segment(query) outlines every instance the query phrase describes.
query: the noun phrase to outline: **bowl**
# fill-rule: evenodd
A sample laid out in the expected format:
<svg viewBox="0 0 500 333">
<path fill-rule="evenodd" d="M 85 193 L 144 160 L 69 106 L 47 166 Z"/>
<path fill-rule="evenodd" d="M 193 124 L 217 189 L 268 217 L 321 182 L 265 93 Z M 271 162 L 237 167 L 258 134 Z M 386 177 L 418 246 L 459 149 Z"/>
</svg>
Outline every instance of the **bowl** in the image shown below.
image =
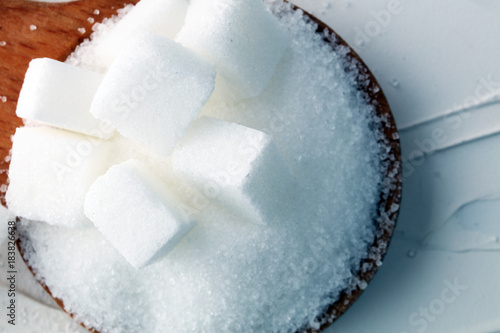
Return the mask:
<svg viewBox="0 0 500 333">
<path fill-rule="evenodd" d="M 305 12 L 308 19 L 316 23 L 317 27 L 316 31 L 331 48 L 333 52 L 347 52 L 346 57 L 351 64 L 343 69 L 348 72 L 356 72 L 358 76 L 358 90 L 366 94 L 376 113 L 382 121 L 378 130 L 382 133 L 380 140 L 388 152 L 388 158 L 382 162 L 384 169 L 384 184 L 380 194 L 377 213 L 373 223 L 376 230 L 375 239 L 368 249 L 368 256 L 360 262 L 356 275 L 342 293 L 336 302 L 332 304 L 318 319 L 321 324 L 320 329 L 304 328 L 304 332 L 319 332 L 329 326 L 344 313 L 360 296 L 381 265 L 388 248 L 396 224 L 401 196 L 402 180 L 402 166 L 398 132 L 388 103 L 378 82 L 363 61 L 350 46 L 327 25 L 309 13 Z M 10 130 L 21 124 L 21 121 L 13 116 L 14 98 L 9 98 L 8 112 L 2 111 L 2 118 Z M 63 46 L 54 58 L 64 59 L 84 37 L 88 35 L 88 31 L 79 30 L 81 36 L 74 35 L 72 44 Z M 67 15 L 83 16 L 87 14 L 83 8 L 84 6 L 88 12 L 92 6 L 80 2 L 67 5 L 56 5 L 67 8 Z M 55 5 L 25 4 L 20 4 L 16 10 L 31 13 L 42 12 Z M 26 66 L 30 59 L 42 56 L 51 56 L 50 52 L 41 54 L 25 52 L 22 58 Z M 10 143 L 10 135 L 5 135 L 0 142 L 4 151 Z M 24 76 L 23 66 L 13 66 L 17 62 L 12 62 L 10 67 L 16 67 L 8 72 L 19 70 Z M 112 11 L 108 4 L 107 10 L 99 10 L 99 15 L 110 15 Z M 64 310 L 64 301 L 53 297 L 58 305 Z M 17 244 L 21 254 L 25 254 L 22 244 L 19 240 Z M 17 81 L 13 94 L 19 93 L 20 85 Z M 39 281 L 46 291 L 51 294 L 49 288 Z M 79 12 L 75 10 L 78 6 L 82 8 Z M 298 7 L 294 6 L 294 10 L 303 10 Z M 54 38 L 49 34 L 47 38 Z M 25 51 L 30 49 L 29 44 Z"/>
</svg>

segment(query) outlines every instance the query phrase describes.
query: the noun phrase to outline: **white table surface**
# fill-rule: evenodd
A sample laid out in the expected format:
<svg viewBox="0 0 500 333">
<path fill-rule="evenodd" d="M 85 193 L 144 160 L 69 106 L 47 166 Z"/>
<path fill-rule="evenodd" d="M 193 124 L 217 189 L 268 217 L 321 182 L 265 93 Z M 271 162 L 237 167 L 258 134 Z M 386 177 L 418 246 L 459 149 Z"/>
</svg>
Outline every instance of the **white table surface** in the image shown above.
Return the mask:
<svg viewBox="0 0 500 333">
<path fill-rule="evenodd" d="M 292 2 L 310 11 L 330 26 L 355 48 L 373 72 L 384 90 L 400 130 L 405 172 L 402 206 L 397 228 L 383 266 L 362 296 L 326 333 L 422 333 L 500 333 L 500 166 L 500 72 L 500 2 L 493 0 L 296 0 Z M 47 333 L 86 332 L 61 312 L 36 284 L 27 271 L 19 273 L 17 302 L 19 306 L 16 326 L 7 325 L 5 319 L 0 320 L 0 332 L 42 332 Z M 0 251 L 0 273 L 4 276 L 5 251 Z M 6 282 L 3 277 L 0 281 L 0 294 L 7 294 Z M 7 297 L 0 297 L 0 306 L 5 310 Z"/>
</svg>

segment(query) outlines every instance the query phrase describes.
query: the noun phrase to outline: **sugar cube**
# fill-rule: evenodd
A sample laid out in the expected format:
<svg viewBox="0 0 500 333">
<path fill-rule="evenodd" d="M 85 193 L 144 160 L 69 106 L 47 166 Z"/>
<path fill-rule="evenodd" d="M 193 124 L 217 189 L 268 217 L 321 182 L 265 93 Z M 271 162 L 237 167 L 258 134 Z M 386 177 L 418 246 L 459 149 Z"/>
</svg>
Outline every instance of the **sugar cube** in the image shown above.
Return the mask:
<svg viewBox="0 0 500 333">
<path fill-rule="evenodd" d="M 9 210 L 18 216 L 34 220 L 39 220 L 54 225 L 78 228 L 92 225 L 83 213 L 83 204 L 86 192 L 94 180 L 106 171 L 108 167 L 116 162 L 117 157 L 114 152 L 114 146 L 111 142 L 58 129 L 44 126 L 40 127 L 22 127 L 17 129 L 13 138 L 12 155 L 9 172 L 9 184 L 6 195 L 6 199 Z"/>
<path fill-rule="evenodd" d="M 132 266 L 139 269 L 160 258 L 174 248 L 185 235 L 195 226 L 195 222 L 190 219 L 177 208 L 178 203 L 174 196 L 150 170 L 142 163 L 137 160 L 132 159 L 123 163 L 113 166 L 102 176 L 97 179 L 91 187 L 85 199 L 85 213 L 101 232 Z"/>
<path fill-rule="evenodd" d="M 90 71 L 48 58 L 38 58 L 30 62 L 19 97 L 16 112 L 19 117 L 60 128 L 106 139 L 111 137 L 114 131 L 90 114 L 90 106 L 95 93 L 103 77 L 101 74 Z"/>
<path fill-rule="evenodd" d="M 231 210 L 238 215 L 250 221 L 261 224 L 269 224 L 293 188 L 294 181 L 270 136 L 260 131 L 236 124 L 207 117 L 201 117 L 194 122 L 173 152 L 172 158 L 173 170 L 182 180 L 201 191 L 210 199 Z"/>
<path fill-rule="evenodd" d="M 105 64 L 109 66 L 112 62 L 120 53 L 122 48 L 136 36 L 141 33 L 150 32 L 174 40 L 176 35 L 183 25 L 188 5 L 185 0 L 142 0 L 129 12 L 105 35 L 98 42 L 95 49 L 96 55 L 100 57 Z"/>
<path fill-rule="evenodd" d="M 288 45 L 288 39 L 285 33 L 280 27 L 277 20 L 264 6 L 261 0 L 192 0 L 185 19 L 185 24 L 177 36 L 177 41 L 211 60 L 216 64 L 218 73 L 217 86 L 223 86 L 225 90 L 231 91 L 233 98 L 240 99 L 258 96 L 267 87 L 279 61 Z"/>
<path fill-rule="evenodd" d="M 180 45 L 168 39 L 151 34 L 143 34 L 138 37 L 125 48 L 122 53 L 113 63 L 99 87 L 91 106 L 91 112 L 95 117 L 105 120 L 113 126 L 125 137 L 143 146 L 150 151 L 162 155 L 167 156 L 190 124 L 198 115 L 214 89 L 216 72 L 214 66 Z"/>
</svg>

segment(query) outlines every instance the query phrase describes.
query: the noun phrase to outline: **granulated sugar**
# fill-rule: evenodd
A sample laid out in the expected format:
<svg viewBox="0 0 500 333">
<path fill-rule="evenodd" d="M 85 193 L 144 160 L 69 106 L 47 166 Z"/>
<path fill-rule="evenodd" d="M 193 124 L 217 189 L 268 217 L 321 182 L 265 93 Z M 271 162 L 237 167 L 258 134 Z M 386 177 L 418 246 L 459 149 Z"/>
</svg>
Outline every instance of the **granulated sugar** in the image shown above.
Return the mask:
<svg viewBox="0 0 500 333">
<path fill-rule="evenodd" d="M 289 37 L 290 43 L 269 85 L 261 95 L 238 103 L 220 100 L 214 95 L 202 110 L 202 115 L 233 122 L 265 132 L 272 138 L 296 182 L 294 193 L 276 213 L 276 222 L 265 226 L 244 221 L 218 205 L 212 204 L 203 193 L 187 190 L 172 172 L 170 158 L 154 163 L 159 174 L 189 209 L 198 224 L 167 256 L 140 271 L 133 268 L 95 228 L 77 230 L 24 220 L 20 225 L 21 242 L 28 263 L 56 297 L 64 301 L 65 309 L 85 325 L 102 332 L 293 332 L 304 327 L 320 327 L 316 320 L 349 284 L 374 237 L 374 220 L 382 181 L 381 154 L 373 107 L 368 105 L 366 96 L 357 90 L 357 76 L 345 73 L 346 61 L 341 52 L 334 53 L 300 11 L 292 11 L 288 5 L 273 3 L 269 5 Z M 71 59 L 72 63 L 88 68 L 100 68 L 99 61 L 92 57 L 92 43 L 86 42 Z"/>
</svg>

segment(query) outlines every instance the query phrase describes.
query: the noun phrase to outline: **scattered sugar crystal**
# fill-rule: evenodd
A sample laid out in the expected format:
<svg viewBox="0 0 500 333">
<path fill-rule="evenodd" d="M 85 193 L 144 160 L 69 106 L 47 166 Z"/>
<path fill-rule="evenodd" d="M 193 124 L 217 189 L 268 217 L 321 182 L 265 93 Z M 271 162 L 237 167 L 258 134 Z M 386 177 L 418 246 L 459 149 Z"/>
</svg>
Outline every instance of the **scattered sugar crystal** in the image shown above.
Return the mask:
<svg viewBox="0 0 500 333">
<path fill-rule="evenodd" d="M 366 96 L 357 92 L 358 78 L 355 73 L 348 74 L 342 69 L 353 64 L 346 61 L 341 52 L 331 52 L 314 26 L 298 12 L 289 11 L 290 5 L 265 2 L 279 18 L 280 25 L 291 40 L 290 47 L 279 64 L 269 86 L 259 97 L 236 103 L 211 99 L 203 108 L 202 115 L 233 122 L 262 131 L 270 135 L 295 178 L 298 187 L 290 201 L 279 213 L 276 222 L 264 227 L 243 221 L 217 205 L 208 204 L 195 213 L 198 224 L 176 248 L 153 265 L 135 271 L 95 228 L 79 230 L 50 226 L 43 223 L 24 221 L 20 224 L 21 244 L 27 250 L 26 259 L 54 294 L 63 299 L 66 309 L 79 321 L 101 332 L 164 332 L 166 327 L 173 332 L 296 332 L 309 323 L 317 325 L 315 320 L 349 284 L 362 258 L 368 257 L 368 246 L 375 236 L 373 219 L 381 190 L 380 147 L 373 132 L 374 125 L 373 108 L 366 104 Z M 166 175 L 174 174 L 168 158 L 156 167 Z M 178 191 L 184 185 L 170 178 L 172 189 Z M 380 256 L 374 255 L 372 267 L 381 263 Z M 78 58 L 86 65 L 92 62 L 87 59 Z"/>
<path fill-rule="evenodd" d="M 189 125 L 198 115 L 214 89 L 215 81 L 215 67 L 180 45 L 166 38 L 150 34 L 143 34 L 133 40 L 113 63 L 99 87 L 91 106 L 91 112 L 95 117 L 106 121 L 116 128 L 123 136 L 143 145 L 150 151 L 167 156 Z"/>
<path fill-rule="evenodd" d="M 358 286 L 359 284 L 359 288 L 363 290 L 367 288 L 368 285 L 367 282 L 362 280 L 363 281 L 359 281 Z"/>
<path fill-rule="evenodd" d="M 129 43 L 133 38 L 142 33 L 154 33 L 173 40 L 183 24 L 188 5 L 186 0 L 141 0 L 131 11 L 126 14 L 96 46 L 96 54 L 101 57 L 106 64 L 110 65 L 115 58 L 120 54 L 122 48 Z"/>
<path fill-rule="evenodd" d="M 92 225 L 83 214 L 83 206 L 84 198 L 88 188 L 97 177 L 105 172 L 114 159 L 113 145 L 109 142 L 86 136 L 44 126 L 40 127 L 22 127 L 17 129 L 13 139 L 12 156 L 9 172 L 9 185 L 6 196 L 8 208 L 18 216 L 46 222 L 52 224 L 70 227 L 86 227 Z"/>
<path fill-rule="evenodd" d="M 32 24 L 33 25 L 29 25 L 31 26 L 29 27 L 31 31 L 33 31 L 37 29 L 37 26 Z"/>
<path fill-rule="evenodd" d="M 392 204 L 390 208 L 390 212 L 397 212 L 399 209 L 399 205 L 394 203 L 395 204 Z"/>
<path fill-rule="evenodd" d="M 414 258 L 416 256 L 417 252 L 418 251 L 412 250 L 408 250 L 407 255 L 407 257 L 412 258 Z"/>
<path fill-rule="evenodd" d="M 248 221 L 261 224 L 270 224 L 294 189 L 294 183 L 287 166 L 282 159 L 270 136 L 260 131 L 232 123 L 206 117 L 202 117 L 196 120 L 179 143 L 173 153 L 173 169 L 185 183 L 190 184 L 198 189 L 211 199 L 216 201 L 237 215 Z"/>
<path fill-rule="evenodd" d="M 5 46 L 7 44 L 6 41 L 0 41 L 0 46 Z"/>
<path fill-rule="evenodd" d="M 90 106 L 95 93 L 104 76 L 99 74 L 48 58 L 39 58 L 31 61 L 20 93 L 16 111 L 17 116 L 26 119 L 73 131 L 106 139 L 111 137 L 114 131 L 107 126 L 103 122 L 96 119 L 90 114 Z"/>
<path fill-rule="evenodd" d="M 260 0 L 216 0 L 212 1 L 192 0 L 186 16 L 186 23 L 177 36 L 179 42 L 211 60 L 216 64 L 218 73 L 218 88 L 229 91 L 236 98 L 247 98 L 259 95 L 267 86 L 288 44 L 288 39 L 275 18 L 267 11 Z"/>
<path fill-rule="evenodd" d="M 148 169 L 144 164 L 136 160 L 130 160 L 121 164 L 113 166 L 93 183 L 85 199 L 85 214 L 95 224 L 98 229 L 125 258 L 132 266 L 138 269 L 150 264 L 156 259 L 161 258 L 175 247 L 190 230 L 194 227 L 195 223 L 187 219 L 177 207 L 177 201 L 174 196 Z"/>
<path fill-rule="evenodd" d="M 5 96 L 1 96 L 0 100 L 4 103 L 8 102 L 7 101 L 7 97 Z"/>
<path fill-rule="evenodd" d="M 364 47 L 366 45 L 366 41 L 362 39 L 357 39 L 355 42 L 356 46 L 360 47 Z"/>
<path fill-rule="evenodd" d="M 87 20 L 89 23 L 93 24 L 95 21 L 96 20 L 92 17 L 88 17 Z"/>
<path fill-rule="evenodd" d="M 100 10 L 99 9 L 95 9 L 94 11 L 94 15 L 99 15 L 100 14 Z"/>
<path fill-rule="evenodd" d="M 77 29 L 80 34 L 85 34 L 86 30 L 84 27 L 81 27 Z"/>
</svg>

